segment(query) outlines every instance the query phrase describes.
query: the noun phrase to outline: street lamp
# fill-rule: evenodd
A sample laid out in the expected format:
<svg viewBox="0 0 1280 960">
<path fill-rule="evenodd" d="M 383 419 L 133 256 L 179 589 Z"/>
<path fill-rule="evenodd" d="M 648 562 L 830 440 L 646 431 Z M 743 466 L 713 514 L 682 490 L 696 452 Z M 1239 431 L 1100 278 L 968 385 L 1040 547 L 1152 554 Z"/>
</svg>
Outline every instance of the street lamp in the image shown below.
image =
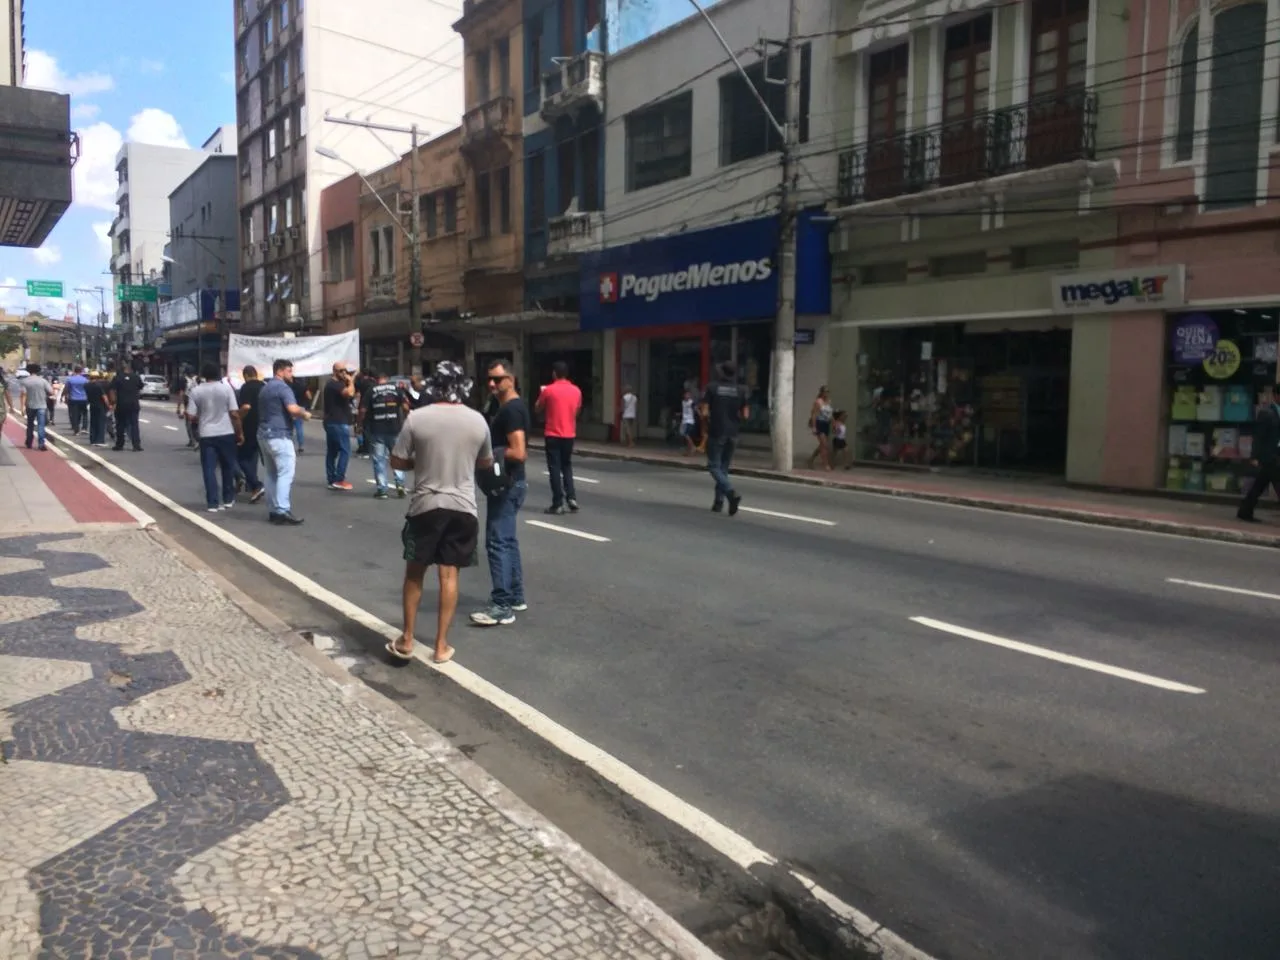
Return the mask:
<svg viewBox="0 0 1280 960">
<path fill-rule="evenodd" d="M 416 124 L 406 129 L 348 121 L 353 125 L 396 132 L 408 132 L 411 136 L 410 173 L 411 215 L 411 229 L 406 229 L 399 214 L 391 209 L 378 190 L 358 168 L 331 148 L 319 145 L 314 148 L 316 155 L 343 164 L 351 168 L 372 193 L 410 243 L 409 334 L 419 333 L 421 325 L 420 292 L 421 264 L 419 238 L 420 227 L 417 176 L 417 158 L 419 131 Z M 330 122 L 340 122 L 336 118 L 326 117 Z M 417 362 L 422 363 L 421 353 Z"/>
</svg>

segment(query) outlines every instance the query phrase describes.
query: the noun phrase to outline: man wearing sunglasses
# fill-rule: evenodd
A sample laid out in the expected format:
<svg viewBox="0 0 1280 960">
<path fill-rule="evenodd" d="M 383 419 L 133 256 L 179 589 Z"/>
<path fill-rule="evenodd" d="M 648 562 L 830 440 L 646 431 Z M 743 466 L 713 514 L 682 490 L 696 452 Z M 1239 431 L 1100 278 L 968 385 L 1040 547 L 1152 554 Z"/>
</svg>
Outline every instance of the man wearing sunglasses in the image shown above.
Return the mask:
<svg viewBox="0 0 1280 960">
<path fill-rule="evenodd" d="M 494 361 L 488 365 L 487 387 L 499 406 L 491 421 L 491 436 L 494 459 L 503 459 L 510 484 L 501 491 L 487 496 L 485 542 L 492 583 L 491 602 L 488 609 L 471 614 L 471 622 L 482 626 L 508 625 L 515 621 L 515 613 L 527 610 L 518 540 L 518 514 L 527 493 L 525 466 L 527 454 L 526 442 L 531 423 L 530 411 L 525 401 L 519 396 L 509 364 L 504 361 Z"/>
</svg>

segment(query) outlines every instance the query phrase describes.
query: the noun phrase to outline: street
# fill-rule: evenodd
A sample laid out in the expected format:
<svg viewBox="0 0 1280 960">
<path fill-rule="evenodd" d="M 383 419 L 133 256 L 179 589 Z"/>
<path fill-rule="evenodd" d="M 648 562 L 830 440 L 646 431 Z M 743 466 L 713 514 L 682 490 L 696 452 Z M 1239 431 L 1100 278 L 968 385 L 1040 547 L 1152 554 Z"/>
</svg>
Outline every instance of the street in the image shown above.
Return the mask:
<svg viewBox="0 0 1280 960">
<path fill-rule="evenodd" d="M 1272 551 L 755 480 L 740 481 L 744 512 L 734 518 L 710 513 L 711 484 L 703 473 L 582 459 L 578 516 L 543 516 L 549 497 L 539 453 L 533 453 L 521 537 L 530 608 L 514 625 L 485 632 L 462 622 L 488 595 L 485 567 L 464 573 L 455 645 L 461 663 L 641 772 L 938 958 L 1273 958 L 1280 955 L 1274 852 L 1280 840 L 1280 805 L 1274 749 L 1280 669 L 1272 638 L 1280 597 Z M 293 498 L 299 529 L 268 527 L 264 507 L 241 504 L 213 521 L 378 617 L 399 623 L 401 502 L 374 502 L 369 461 L 352 459 L 353 494 L 324 489 L 321 427 L 311 423 Z M 194 511 L 204 505 L 198 463 L 171 403 L 144 405 L 142 453 L 98 451 L 145 483 Z M 429 586 L 420 623 L 432 622 Z"/>
</svg>

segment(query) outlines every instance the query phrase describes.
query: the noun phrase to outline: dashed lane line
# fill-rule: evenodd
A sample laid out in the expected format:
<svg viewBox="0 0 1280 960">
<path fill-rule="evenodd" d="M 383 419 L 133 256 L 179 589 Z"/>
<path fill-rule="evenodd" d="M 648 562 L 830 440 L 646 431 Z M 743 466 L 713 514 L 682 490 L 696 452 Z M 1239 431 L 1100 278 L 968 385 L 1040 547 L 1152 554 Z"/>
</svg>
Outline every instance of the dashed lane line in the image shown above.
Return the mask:
<svg viewBox="0 0 1280 960">
<path fill-rule="evenodd" d="M 175 426 L 165 424 L 164 428 L 171 431 L 178 432 L 179 428 Z"/>
<path fill-rule="evenodd" d="M 828 520 L 746 506 L 740 506 L 738 511 L 752 514 L 830 527 L 835 527 L 838 523 Z"/>
<path fill-rule="evenodd" d="M 1280 594 L 1273 593 L 1210 583 L 1173 578 L 1167 578 L 1166 582 L 1173 584 L 1237 595 L 1247 596 L 1264 599 L 1280 601 Z"/>
<path fill-rule="evenodd" d="M 599 479 L 591 478 L 579 475 L 575 472 L 573 476 L 575 481 L 594 485 L 602 483 Z M 550 476 L 550 473 L 547 469 L 542 472 L 544 476 Z"/>
<path fill-rule="evenodd" d="M 1191 694 L 1204 694 L 1204 689 L 1151 675 L 1056 651 L 1051 649 L 1017 641 L 923 617 L 910 617 L 911 621 L 920 625 L 961 637 L 1046 659 L 1168 691 Z"/>
<path fill-rule="evenodd" d="M 603 543 L 611 542 L 610 538 L 576 529 L 533 519 L 526 519 L 526 524 L 535 527 L 561 533 L 594 542 Z"/>
</svg>

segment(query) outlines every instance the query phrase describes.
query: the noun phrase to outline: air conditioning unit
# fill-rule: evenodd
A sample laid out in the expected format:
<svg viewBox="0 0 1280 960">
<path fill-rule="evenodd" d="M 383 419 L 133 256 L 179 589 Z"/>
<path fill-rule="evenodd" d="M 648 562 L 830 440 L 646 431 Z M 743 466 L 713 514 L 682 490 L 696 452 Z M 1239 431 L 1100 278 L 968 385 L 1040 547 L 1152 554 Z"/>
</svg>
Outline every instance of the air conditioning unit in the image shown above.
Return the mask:
<svg viewBox="0 0 1280 960">
<path fill-rule="evenodd" d="M 342 280 L 340 272 L 336 270 L 328 270 L 322 272 L 321 281 L 322 284 L 335 284 L 341 282 Z"/>
<path fill-rule="evenodd" d="M 295 240 L 299 239 L 300 235 L 300 231 L 299 227 L 294 226 L 289 228 L 289 236 Z"/>
<path fill-rule="evenodd" d="M 267 252 L 269 243 L 265 240 L 259 242 L 259 248 L 260 252 L 265 253 Z"/>
<path fill-rule="evenodd" d="M 274 159 L 274 163 L 277 168 L 281 168 L 283 161 L 283 154 L 277 154 Z"/>
<path fill-rule="evenodd" d="M 285 236 L 281 233 L 277 233 L 272 236 L 271 244 L 278 247 L 283 246 Z"/>
</svg>

